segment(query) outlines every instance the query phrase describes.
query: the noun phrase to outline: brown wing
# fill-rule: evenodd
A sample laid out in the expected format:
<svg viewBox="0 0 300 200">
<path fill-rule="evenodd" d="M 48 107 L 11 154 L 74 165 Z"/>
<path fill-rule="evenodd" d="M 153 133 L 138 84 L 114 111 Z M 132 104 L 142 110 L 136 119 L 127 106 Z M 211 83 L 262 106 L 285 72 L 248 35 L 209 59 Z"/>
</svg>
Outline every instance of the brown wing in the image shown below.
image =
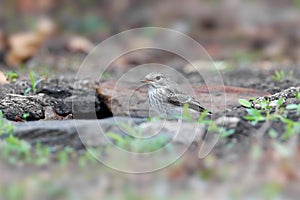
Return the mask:
<svg viewBox="0 0 300 200">
<path fill-rule="evenodd" d="M 178 106 L 183 106 L 184 104 L 188 104 L 189 108 L 195 110 L 199 112 L 204 112 L 202 111 L 206 110 L 196 99 L 188 95 L 184 94 L 180 94 L 170 93 L 168 96 L 167 101 L 172 104 Z"/>
</svg>

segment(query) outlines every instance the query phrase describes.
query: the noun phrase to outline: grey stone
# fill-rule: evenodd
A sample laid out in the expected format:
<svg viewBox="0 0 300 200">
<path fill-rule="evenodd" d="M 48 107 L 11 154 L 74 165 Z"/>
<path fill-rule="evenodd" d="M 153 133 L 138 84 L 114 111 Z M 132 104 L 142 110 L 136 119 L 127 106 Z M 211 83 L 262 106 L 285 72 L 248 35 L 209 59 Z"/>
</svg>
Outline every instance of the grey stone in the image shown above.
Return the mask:
<svg viewBox="0 0 300 200">
<path fill-rule="evenodd" d="M 60 147 L 67 146 L 71 146 L 75 148 L 83 148 L 84 144 L 88 147 L 105 145 L 111 143 L 104 134 L 110 132 L 114 132 L 121 135 L 124 134 L 116 124 L 119 123 L 131 123 L 135 125 L 145 121 L 144 119 L 136 119 L 120 117 L 114 117 L 101 120 L 64 120 L 60 121 L 56 120 L 48 121 L 38 121 L 19 123 L 12 123 L 15 127 L 14 135 L 19 138 L 24 139 L 29 142 L 33 144 L 38 142 L 51 146 Z"/>
<path fill-rule="evenodd" d="M 171 121 L 165 121 L 146 122 L 145 119 L 140 118 L 118 117 L 113 117 L 100 120 L 64 120 L 60 121 L 56 120 L 48 121 L 39 121 L 19 123 L 13 122 L 15 128 L 14 135 L 19 138 L 27 141 L 33 144 L 39 142 L 42 144 L 60 148 L 66 146 L 70 146 L 78 149 L 86 147 L 98 147 L 112 144 L 114 141 L 106 136 L 106 133 L 112 132 L 121 136 L 122 137 L 128 136 L 133 138 L 136 137 L 132 134 L 132 130 L 138 130 L 142 133 L 144 138 L 153 138 L 162 136 L 166 137 L 168 142 L 187 145 L 200 141 L 205 131 L 205 127 L 196 123 Z M 129 130 L 125 127 L 130 127 Z"/>
</svg>

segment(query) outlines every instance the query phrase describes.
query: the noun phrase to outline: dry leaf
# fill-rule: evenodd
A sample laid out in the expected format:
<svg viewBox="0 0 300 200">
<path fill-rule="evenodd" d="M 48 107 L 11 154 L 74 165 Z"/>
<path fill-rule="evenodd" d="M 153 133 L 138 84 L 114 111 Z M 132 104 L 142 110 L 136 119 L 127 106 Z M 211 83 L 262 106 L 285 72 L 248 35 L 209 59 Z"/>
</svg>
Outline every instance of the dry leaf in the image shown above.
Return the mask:
<svg viewBox="0 0 300 200">
<path fill-rule="evenodd" d="M 94 48 L 94 44 L 86 38 L 81 36 L 74 36 L 68 41 L 67 46 L 68 49 L 73 52 L 81 52 L 88 53 Z"/>
<path fill-rule="evenodd" d="M 40 49 L 43 44 L 49 37 L 55 33 L 56 29 L 56 27 L 53 21 L 48 18 L 42 18 L 37 22 L 36 29 L 37 30 L 30 32 L 26 32 L 14 34 L 9 37 L 8 36 L 8 41 L 9 51 L 6 56 L 5 60 L 8 65 L 12 67 L 14 67 L 21 63 L 22 63 L 29 59 L 37 53 Z"/>
<path fill-rule="evenodd" d="M 45 17 L 43 17 L 38 20 L 36 27 L 36 32 L 39 33 L 44 40 L 50 37 L 51 36 L 56 32 L 57 28 L 57 27 L 54 21 L 49 18 Z"/>
<path fill-rule="evenodd" d="M 0 84 L 5 84 L 9 83 L 6 78 L 2 71 L 0 71 Z"/>
<path fill-rule="evenodd" d="M 27 32 L 25 33 L 20 33 L 13 35 L 9 37 L 8 44 L 10 48 L 10 50 L 6 56 L 6 62 L 8 65 L 13 67 L 23 62 L 35 55 L 40 48 L 44 40 L 45 39 L 38 34 L 33 32 Z"/>
</svg>

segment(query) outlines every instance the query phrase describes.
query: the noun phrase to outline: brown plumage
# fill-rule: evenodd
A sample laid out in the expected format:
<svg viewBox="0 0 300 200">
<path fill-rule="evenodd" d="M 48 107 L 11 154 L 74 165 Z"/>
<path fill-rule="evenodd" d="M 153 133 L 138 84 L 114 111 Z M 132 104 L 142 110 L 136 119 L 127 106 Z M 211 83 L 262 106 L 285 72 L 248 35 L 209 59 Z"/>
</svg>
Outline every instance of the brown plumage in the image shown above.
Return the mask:
<svg viewBox="0 0 300 200">
<path fill-rule="evenodd" d="M 162 73 L 158 72 L 158 73 L 154 72 L 145 76 L 145 77 L 141 82 L 149 84 L 148 93 L 148 99 L 150 106 L 160 113 L 170 115 L 176 115 L 181 114 L 184 104 L 188 104 L 189 109 L 200 113 L 206 110 L 195 98 L 191 96 L 186 94 L 179 89 L 178 85 Z"/>
</svg>

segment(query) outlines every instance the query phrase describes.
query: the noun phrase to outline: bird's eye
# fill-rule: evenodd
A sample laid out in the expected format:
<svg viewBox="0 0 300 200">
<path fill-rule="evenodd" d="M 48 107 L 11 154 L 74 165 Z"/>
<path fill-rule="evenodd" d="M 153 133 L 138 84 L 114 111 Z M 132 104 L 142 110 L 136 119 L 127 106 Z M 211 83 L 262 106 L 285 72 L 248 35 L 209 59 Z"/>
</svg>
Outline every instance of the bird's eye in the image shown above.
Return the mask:
<svg viewBox="0 0 300 200">
<path fill-rule="evenodd" d="M 156 80 L 160 80 L 161 78 L 161 76 L 156 76 Z"/>
</svg>

